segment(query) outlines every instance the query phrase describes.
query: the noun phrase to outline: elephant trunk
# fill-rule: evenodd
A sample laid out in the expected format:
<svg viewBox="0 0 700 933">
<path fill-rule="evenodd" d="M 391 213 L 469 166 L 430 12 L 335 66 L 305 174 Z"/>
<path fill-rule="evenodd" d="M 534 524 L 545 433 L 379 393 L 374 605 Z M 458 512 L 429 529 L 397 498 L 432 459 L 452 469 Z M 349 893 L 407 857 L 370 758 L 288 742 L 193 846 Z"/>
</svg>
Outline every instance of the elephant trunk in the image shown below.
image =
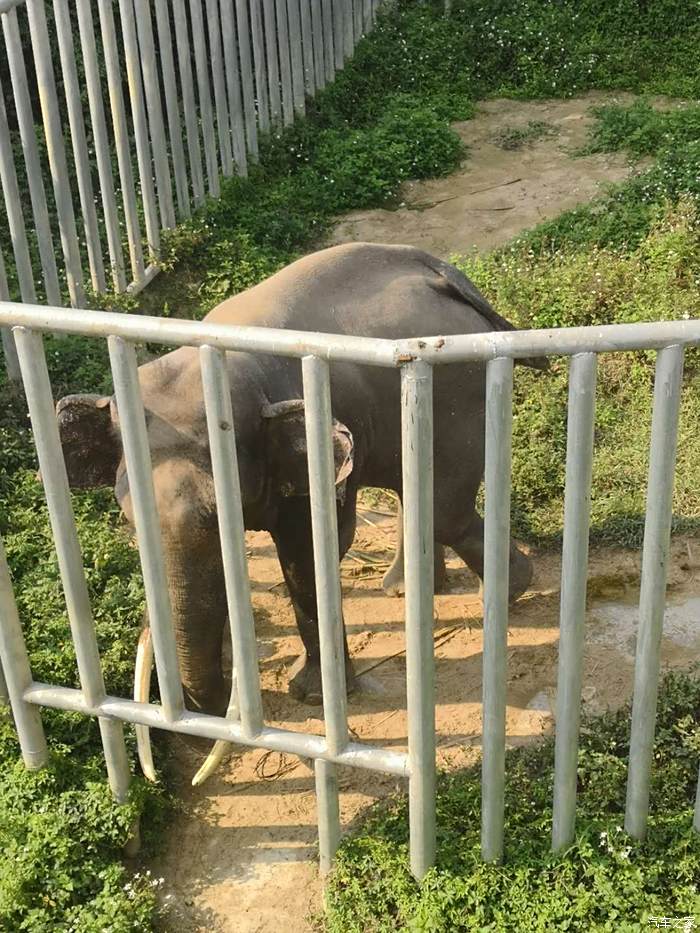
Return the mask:
<svg viewBox="0 0 700 933">
<path fill-rule="evenodd" d="M 204 555 L 189 542 L 181 543 L 165 540 L 166 567 L 180 670 L 187 708 L 195 711 L 224 716 L 227 709 L 230 693 L 223 674 L 222 663 L 222 636 L 227 615 L 224 579 L 218 547 L 212 548 L 215 558 L 210 552 Z"/>
</svg>

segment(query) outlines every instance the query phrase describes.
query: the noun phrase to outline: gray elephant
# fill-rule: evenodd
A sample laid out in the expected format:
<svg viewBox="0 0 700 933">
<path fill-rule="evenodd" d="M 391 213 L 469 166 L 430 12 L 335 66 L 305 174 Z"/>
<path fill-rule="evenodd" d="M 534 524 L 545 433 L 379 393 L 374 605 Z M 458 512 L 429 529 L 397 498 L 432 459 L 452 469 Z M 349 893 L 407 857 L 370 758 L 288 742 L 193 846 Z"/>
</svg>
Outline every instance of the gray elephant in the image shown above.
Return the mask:
<svg viewBox="0 0 700 933">
<path fill-rule="evenodd" d="M 198 351 L 184 346 L 138 369 L 146 413 L 156 498 L 160 516 L 179 661 L 187 705 L 194 710 L 223 714 L 229 695 L 222 670 L 222 637 L 227 615 Z M 396 339 L 513 329 L 457 269 L 415 248 L 358 243 L 330 248 L 302 258 L 259 285 L 222 303 L 206 317 L 211 322 Z M 304 648 L 288 685 L 291 695 L 309 703 L 321 703 L 320 661 L 308 488 L 300 360 L 232 351 L 227 354 L 246 529 L 267 529 L 274 540 Z M 452 548 L 477 575 L 483 574 L 483 524 L 474 506 L 484 467 L 485 365 L 468 363 L 437 367 L 435 374 L 435 539 Z M 385 487 L 402 494 L 399 371 L 339 361 L 330 367 L 337 470 L 349 471 L 337 504 L 340 553 L 344 555 L 354 538 L 358 488 L 365 486 Z M 71 486 L 113 485 L 124 515 L 132 523 L 132 504 L 120 437 L 118 415 L 113 399 L 74 394 L 59 401 L 56 412 Z M 525 591 L 531 578 L 531 562 L 514 544 L 510 549 L 510 599 Z M 347 656 L 347 690 L 353 689 L 353 667 Z M 395 590 L 401 587 L 394 567 L 387 584 Z M 437 570 L 444 566 L 437 548 Z"/>
</svg>

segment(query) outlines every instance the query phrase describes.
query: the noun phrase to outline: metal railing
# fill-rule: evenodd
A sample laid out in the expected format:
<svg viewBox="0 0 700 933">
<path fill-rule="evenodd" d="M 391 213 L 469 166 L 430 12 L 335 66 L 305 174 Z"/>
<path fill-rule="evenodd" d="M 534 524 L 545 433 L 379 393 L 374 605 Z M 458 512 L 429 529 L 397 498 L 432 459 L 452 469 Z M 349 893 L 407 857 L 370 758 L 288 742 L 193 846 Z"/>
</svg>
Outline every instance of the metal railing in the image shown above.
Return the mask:
<svg viewBox="0 0 700 933">
<path fill-rule="evenodd" d="M 123 800 L 130 780 L 122 733 L 124 722 L 307 756 L 315 760 L 321 866 L 328 870 L 340 837 L 336 765 L 343 764 L 409 777 L 411 868 L 420 879 L 434 862 L 436 833 L 433 623 L 433 367 L 473 360 L 486 361 L 485 563 L 484 586 L 482 848 L 485 860 L 502 856 L 504 824 L 506 655 L 508 614 L 508 555 L 513 363 L 516 358 L 549 355 L 571 356 L 561 603 L 561 622 L 552 846 L 556 851 L 568 846 L 574 836 L 597 353 L 641 348 L 657 351 L 628 784 L 626 827 L 633 836 L 643 838 L 647 821 L 671 516 L 671 504 L 684 347 L 700 345 L 700 320 L 442 337 L 398 341 L 160 319 L 7 303 L 0 304 L 0 324 L 14 330 L 79 665 L 80 690 L 37 683 L 32 678 L 5 557 L 0 545 L 0 656 L 26 766 L 37 769 L 46 761 L 46 746 L 39 713 L 41 705 L 77 711 L 99 717 L 109 778 L 116 797 Z M 326 736 L 306 734 L 265 726 L 262 712 L 230 394 L 224 357 L 227 350 L 297 357 L 302 361 Z M 401 368 L 408 754 L 348 740 L 332 442 L 330 365 L 349 360 L 368 365 Z M 135 340 L 199 347 L 240 711 L 238 722 L 184 709 L 155 501 L 143 405 L 138 386 Z M 106 696 L 40 332 L 57 332 L 107 337 L 154 643 L 161 705 Z M 700 785 L 694 825 L 700 830 Z"/>
<path fill-rule="evenodd" d="M 162 232 L 220 193 L 220 178 L 247 174 L 248 159 L 257 160 L 259 134 L 290 123 L 305 110 L 305 99 L 330 82 L 372 26 L 380 0 L 50 0 L 0 0 L 5 62 L 0 58 L 0 175 L 9 239 L 5 256 L 0 238 L 0 301 L 16 297 L 35 304 L 39 292 L 49 305 L 85 306 L 86 267 L 93 291 L 138 292 L 157 274 Z M 8 367 L 17 376 L 16 356 L 10 341 L 3 335 Z"/>
</svg>

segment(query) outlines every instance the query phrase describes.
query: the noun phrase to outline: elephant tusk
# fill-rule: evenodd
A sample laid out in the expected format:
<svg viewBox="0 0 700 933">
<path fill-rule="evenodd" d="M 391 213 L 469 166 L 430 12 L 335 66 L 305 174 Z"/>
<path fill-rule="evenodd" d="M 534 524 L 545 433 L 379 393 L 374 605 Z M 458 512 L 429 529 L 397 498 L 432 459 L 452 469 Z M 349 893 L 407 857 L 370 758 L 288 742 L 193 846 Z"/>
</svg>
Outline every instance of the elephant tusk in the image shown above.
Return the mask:
<svg viewBox="0 0 700 933">
<path fill-rule="evenodd" d="M 192 786 L 200 786 L 210 778 L 215 772 L 226 756 L 230 748 L 232 743 L 222 740 L 217 740 L 213 746 L 209 754 L 200 768 L 192 779 Z"/>
<path fill-rule="evenodd" d="M 200 768 L 192 779 L 192 786 L 200 786 L 213 775 L 229 752 L 233 743 L 223 740 L 216 740 L 209 754 Z M 237 683 L 235 669 L 232 677 L 231 696 L 225 717 L 230 720 L 237 720 L 239 715 Z"/>
<path fill-rule="evenodd" d="M 134 701 L 144 703 L 149 703 L 150 683 L 154 657 L 151 631 L 150 627 L 144 627 L 139 638 L 137 651 L 134 678 Z M 146 726 L 136 724 L 135 728 L 138 756 L 142 771 L 146 779 L 153 783 L 158 782 L 153 760 L 150 738 L 150 729 Z"/>
</svg>

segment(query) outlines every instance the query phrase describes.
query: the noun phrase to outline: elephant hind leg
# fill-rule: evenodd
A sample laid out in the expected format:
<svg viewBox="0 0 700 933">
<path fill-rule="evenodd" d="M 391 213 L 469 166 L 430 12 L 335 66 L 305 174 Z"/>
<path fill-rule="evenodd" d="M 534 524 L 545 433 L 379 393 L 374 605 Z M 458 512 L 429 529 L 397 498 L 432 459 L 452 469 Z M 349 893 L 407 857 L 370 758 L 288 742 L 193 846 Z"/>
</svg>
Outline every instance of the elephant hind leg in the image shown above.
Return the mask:
<svg viewBox="0 0 700 933">
<path fill-rule="evenodd" d="M 446 541 L 471 570 L 483 581 L 484 563 L 484 529 L 483 520 L 475 511 L 468 524 L 460 529 L 453 530 Z M 528 589 L 532 578 L 532 563 L 530 559 L 512 540 L 510 546 L 509 569 L 509 601 L 513 602 Z"/>
<path fill-rule="evenodd" d="M 383 577 L 382 586 L 387 595 L 394 596 L 404 595 L 405 590 L 404 567 L 403 528 L 403 514 L 401 504 L 399 501 L 397 512 L 397 527 L 396 550 L 393 562 Z M 435 542 L 434 551 L 434 592 L 439 593 L 444 588 L 446 581 L 445 555 L 444 548 L 440 543 Z"/>
</svg>

